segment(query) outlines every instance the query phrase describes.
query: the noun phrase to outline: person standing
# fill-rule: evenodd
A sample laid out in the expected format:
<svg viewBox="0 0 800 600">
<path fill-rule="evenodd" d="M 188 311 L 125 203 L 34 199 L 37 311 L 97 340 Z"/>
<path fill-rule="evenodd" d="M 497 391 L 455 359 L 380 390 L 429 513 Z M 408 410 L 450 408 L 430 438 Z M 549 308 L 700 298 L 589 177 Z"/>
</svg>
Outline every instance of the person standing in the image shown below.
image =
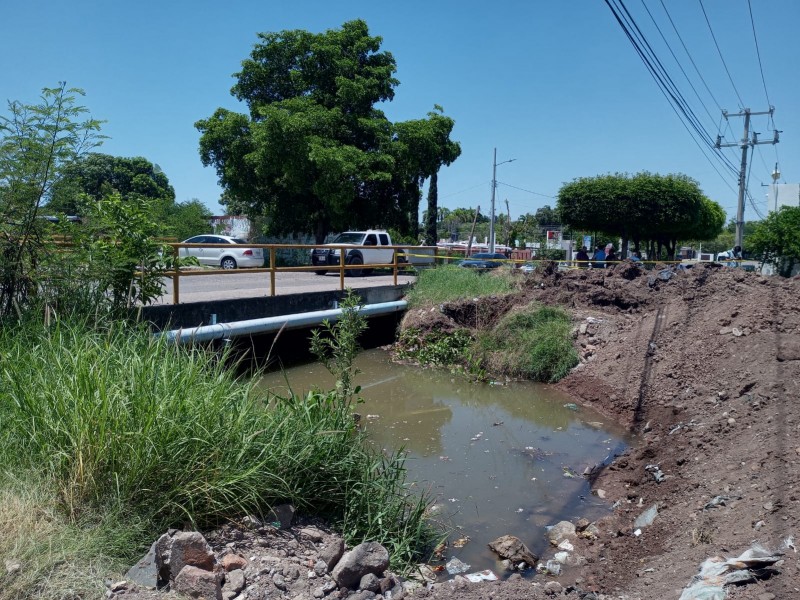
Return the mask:
<svg viewBox="0 0 800 600">
<path fill-rule="evenodd" d="M 614 251 L 613 244 L 610 243 L 606 245 L 605 249 L 606 259 L 605 257 L 606 262 L 606 266 L 614 266 L 612 265 L 608 265 L 609 262 L 614 262 L 618 260 L 618 259 Z"/>
<path fill-rule="evenodd" d="M 586 246 L 582 246 L 576 255 L 576 260 L 578 263 L 578 268 L 588 268 L 590 259 L 589 255 L 588 255 Z"/>
<path fill-rule="evenodd" d="M 593 268 L 604 268 L 605 266 L 606 253 L 602 245 L 598 245 L 595 252 L 593 256 L 593 262 L 592 264 Z"/>
</svg>

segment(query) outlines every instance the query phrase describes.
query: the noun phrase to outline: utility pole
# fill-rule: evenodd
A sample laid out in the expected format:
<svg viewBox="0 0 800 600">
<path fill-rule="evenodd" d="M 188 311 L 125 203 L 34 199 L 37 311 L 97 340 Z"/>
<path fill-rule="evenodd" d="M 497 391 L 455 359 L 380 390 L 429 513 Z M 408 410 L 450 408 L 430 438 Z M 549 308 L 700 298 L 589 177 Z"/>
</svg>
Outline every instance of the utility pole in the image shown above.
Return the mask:
<svg viewBox="0 0 800 600">
<path fill-rule="evenodd" d="M 757 132 L 752 132 L 752 139 L 750 139 L 750 116 L 755 115 L 773 115 L 774 107 L 770 106 L 769 111 L 757 112 L 751 112 L 749 108 L 745 108 L 742 112 L 730 114 L 725 110 L 721 111 L 726 120 L 730 117 L 744 117 L 744 133 L 741 141 L 732 143 L 721 143 L 721 136 L 717 136 L 716 148 L 740 146 L 742 150 L 742 155 L 739 179 L 739 188 L 735 240 L 735 245 L 742 248 L 743 242 L 744 208 L 744 203 L 746 188 L 747 151 L 756 145 L 769 143 L 774 144 L 779 143 L 779 130 L 774 130 L 773 141 L 759 141 Z"/>
<path fill-rule="evenodd" d="M 480 213 L 480 205 L 478 205 L 476 209 L 470 234 L 466 251 L 465 258 L 469 258 L 471 251 L 472 242 L 476 225 L 477 219 Z"/>
<path fill-rule="evenodd" d="M 495 231 L 494 233 L 495 225 L 495 199 L 497 183 L 496 178 L 496 167 L 500 164 L 504 164 L 513 161 L 517 159 L 511 159 L 497 163 L 496 159 L 497 155 L 496 147 L 494 148 L 493 169 L 491 205 L 489 243 L 489 253 L 495 253 Z"/>
</svg>

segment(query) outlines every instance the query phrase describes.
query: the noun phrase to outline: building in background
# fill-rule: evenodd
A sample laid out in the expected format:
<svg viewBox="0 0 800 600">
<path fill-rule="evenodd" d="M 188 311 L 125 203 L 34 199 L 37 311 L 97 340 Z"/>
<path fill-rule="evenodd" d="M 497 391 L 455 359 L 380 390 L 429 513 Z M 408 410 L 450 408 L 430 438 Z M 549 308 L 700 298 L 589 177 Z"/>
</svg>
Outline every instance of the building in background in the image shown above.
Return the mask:
<svg viewBox="0 0 800 600">
<path fill-rule="evenodd" d="M 785 184 L 769 184 L 767 195 L 767 210 L 774 211 L 783 206 L 787 206 L 796 207 L 800 206 L 800 183 L 795 183 Z"/>
<path fill-rule="evenodd" d="M 243 216 L 232 216 L 224 215 L 222 216 L 212 216 L 209 222 L 213 233 L 217 234 L 249 240 L 251 236 L 251 224 L 248 218 Z"/>
</svg>

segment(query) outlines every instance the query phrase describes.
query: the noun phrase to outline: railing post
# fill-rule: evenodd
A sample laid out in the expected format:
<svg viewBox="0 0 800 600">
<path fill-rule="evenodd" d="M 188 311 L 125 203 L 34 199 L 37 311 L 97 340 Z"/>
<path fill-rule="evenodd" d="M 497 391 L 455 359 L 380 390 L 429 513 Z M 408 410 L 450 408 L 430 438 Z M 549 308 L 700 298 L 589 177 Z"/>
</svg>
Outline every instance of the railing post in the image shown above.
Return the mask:
<svg viewBox="0 0 800 600">
<path fill-rule="evenodd" d="M 173 280 L 173 304 L 176 305 L 179 303 L 180 282 L 179 281 L 180 277 L 179 260 L 179 250 L 177 246 L 173 245 L 172 247 L 173 253 L 173 269 L 174 273 Z"/>
<path fill-rule="evenodd" d="M 275 281 L 275 258 L 276 252 L 274 246 L 270 246 L 269 250 L 270 254 L 270 296 L 276 296 Z"/>
<path fill-rule="evenodd" d="M 396 247 L 393 252 L 393 285 L 396 286 L 398 285 L 398 275 L 399 265 L 398 261 L 399 253 Z"/>
<path fill-rule="evenodd" d="M 344 247 L 339 247 L 340 255 L 340 289 L 342 292 L 345 288 L 344 282 L 345 272 L 345 260 L 346 252 Z"/>
</svg>

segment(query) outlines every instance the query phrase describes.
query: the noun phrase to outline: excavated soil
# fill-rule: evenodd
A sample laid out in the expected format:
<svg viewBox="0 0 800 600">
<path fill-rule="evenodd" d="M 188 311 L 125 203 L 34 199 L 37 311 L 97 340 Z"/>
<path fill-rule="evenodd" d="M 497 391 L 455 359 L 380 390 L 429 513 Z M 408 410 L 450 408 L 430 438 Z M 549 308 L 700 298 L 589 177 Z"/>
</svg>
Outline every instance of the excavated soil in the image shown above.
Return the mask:
<svg viewBox="0 0 800 600">
<path fill-rule="evenodd" d="M 678 271 L 659 266 L 646 272 L 630 262 L 611 269 L 559 272 L 553 268 L 526 277 L 522 292 L 502 299 L 480 299 L 409 312 L 404 326 L 451 329 L 455 326 L 478 327 L 494 323 L 504 312 L 533 301 L 563 306 L 573 314 L 581 363 L 558 386 L 579 401 L 630 427 L 635 443 L 608 467 L 593 474 L 593 492 L 615 506 L 612 515 L 597 524 L 601 533 L 595 541 L 577 540 L 576 551 L 588 558 L 588 565 L 568 570 L 557 580 L 562 589 L 545 576 L 476 585 L 454 582 L 416 593 L 428 598 L 501 599 L 546 597 L 652 599 L 678 598 L 703 561 L 713 556 L 736 557 L 756 543 L 784 552 L 782 559 L 756 580 L 726 589 L 729 598 L 762 600 L 800 598 L 800 568 L 794 540 L 799 530 L 800 498 L 800 279 L 789 280 L 706 264 Z M 659 512 L 652 525 L 634 530 L 634 519 L 655 503 Z M 656 482 L 656 466 L 663 478 Z"/>
</svg>

